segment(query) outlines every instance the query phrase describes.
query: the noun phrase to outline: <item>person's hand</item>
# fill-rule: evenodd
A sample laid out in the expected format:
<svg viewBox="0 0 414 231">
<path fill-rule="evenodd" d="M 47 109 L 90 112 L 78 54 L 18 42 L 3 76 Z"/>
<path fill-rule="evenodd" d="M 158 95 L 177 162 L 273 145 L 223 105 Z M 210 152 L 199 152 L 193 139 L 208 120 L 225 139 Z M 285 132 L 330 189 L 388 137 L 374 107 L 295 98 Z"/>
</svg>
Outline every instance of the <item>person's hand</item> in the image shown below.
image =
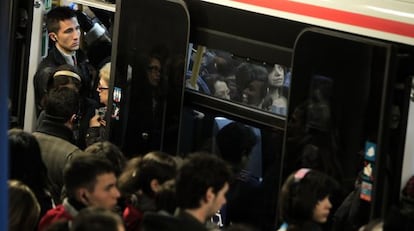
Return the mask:
<svg viewBox="0 0 414 231">
<path fill-rule="evenodd" d="M 99 115 L 96 115 L 90 119 L 89 123 L 89 127 L 95 127 L 106 126 L 106 121 L 102 119 Z"/>
</svg>

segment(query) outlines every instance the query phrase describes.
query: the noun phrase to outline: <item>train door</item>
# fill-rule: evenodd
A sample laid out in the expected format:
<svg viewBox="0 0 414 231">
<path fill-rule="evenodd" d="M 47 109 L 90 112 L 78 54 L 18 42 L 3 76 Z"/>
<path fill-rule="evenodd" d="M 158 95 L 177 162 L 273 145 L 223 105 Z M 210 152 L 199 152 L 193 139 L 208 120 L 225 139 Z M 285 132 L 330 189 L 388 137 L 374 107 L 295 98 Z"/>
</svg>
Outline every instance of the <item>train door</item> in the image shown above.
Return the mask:
<svg viewBox="0 0 414 231">
<path fill-rule="evenodd" d="M 361 187 L 360 198 L 369 203 L 368 208 L 360 215 L 372 218 L 383 217 L 392 204 L 398 203 L 403 152 L 407 118 L 410 86 L 409 77 L 413 72 L 412 64 L 413 58 L 412 50 L 408 50 L 383 42 L 321 29 L 312 28 L 303 31 L 296 41 L 293 63 L 288 122 L 285 139 L 284 164 L 284 177 L 298 167 L 309 167 L 322 170 L 335 177 L 341 184 L 345 192 L 352 190 L 357 178 Z"/>
<path fill-rule="evenodd" d="M 110 103 L 108 109 L 113 112 L 112 116 L 110 140 L 121 147 L 126 155 L 131 156 L 145 153 L 152 150 L 160 150 L 175 154 L 177 149 L 181 105 L 183 90 L 183 77 L 186 59 L 189 28 L 189 17 L 185 4 L 179 0 L 168 1 L 158 0 L 132 1 L 118 1 L 115 22 L 112 57 L 112 71 L 111 76 L 116 76 L 112 80 L 111 89 L 113 89 Z"/>
</svg>

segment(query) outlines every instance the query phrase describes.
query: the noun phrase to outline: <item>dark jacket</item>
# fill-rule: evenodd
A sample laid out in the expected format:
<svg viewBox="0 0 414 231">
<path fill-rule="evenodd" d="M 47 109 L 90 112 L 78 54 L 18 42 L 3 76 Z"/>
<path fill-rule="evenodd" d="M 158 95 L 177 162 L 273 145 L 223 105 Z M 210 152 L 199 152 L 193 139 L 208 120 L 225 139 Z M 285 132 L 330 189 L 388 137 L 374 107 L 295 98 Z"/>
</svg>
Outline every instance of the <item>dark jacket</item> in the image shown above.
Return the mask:
<svg viewBox="0 0 414 231">
<path fill-rule="evenodd" d="M 74 144 L 73 132 L 61 122 L 57 122 L 51 117 L 46 114 L 44 119 L 38 128 L 33 134 L 36 138 L 39 144 L 42 154 L 42 158 L 47 168 L 49 176 L 53 184 L 56 188 L 59 193 L 63 186 L 63 170 L 66 164 L 74 157 L 83 154 L 83 151 L 76 146 Z M 56 198 L 55 198 L 57 202 L 61 198 Z"/>
<path fill-rule="evenodd" d="M 43 59 L 39 65 L 33 81 L 35 93 L 35 97 L 36 111 L 38 116 L 43 108 L 43 101 L 48 89 L 48 82 L 57 67 L 61 65 L 66 64 L 66 62 L 63 56 L 57 48 L 54 45 L 48 52 L 48 56 Z M 88 60 L 85 54 L 79 49 L 76 53 L 77 62 L 77 66 L 80 72 L 82 80 L 82 85 L 81 94 L 85 96 L 90 96 L 96 99 L 96 95 L 90 95 L 95 93 L 96 86 L 92 66 L 88 64 Z"/>
<path fill-rule="evenodd" d="M 159 213 L 153 212 L 147 212 L 144 216 L 144 217 L 142 222 L 141 231 L 181 231 L 185 229 L 184 227 L 181 227 L 179 219 L 173 216 L 166 214 Z"/>
<path fill-rule="evenodd" d="M 206 225 L 197 220 L 197 219 L 190 214 L 186 212 L 181 210 L 176 217 L 178 218 L 180 225 L 181 228 L 179 229 L 182 231 L 207 231 Z"/>
</svg>

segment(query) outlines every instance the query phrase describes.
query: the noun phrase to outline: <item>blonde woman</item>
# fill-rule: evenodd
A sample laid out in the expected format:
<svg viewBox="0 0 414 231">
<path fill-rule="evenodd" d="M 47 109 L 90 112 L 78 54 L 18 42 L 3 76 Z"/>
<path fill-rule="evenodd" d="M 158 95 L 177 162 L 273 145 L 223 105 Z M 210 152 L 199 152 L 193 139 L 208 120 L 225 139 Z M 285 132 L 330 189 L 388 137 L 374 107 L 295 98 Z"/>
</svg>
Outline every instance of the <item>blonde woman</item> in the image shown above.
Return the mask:
<svg viewBox="0 0 414 231">
<path fill-rule="evenodd" d="M 98 86 L 96 90 L 99 95 L 99 99 L 100 103 L 104 106 L 96 110 L 95 115 L 90 119 L 89 126 L 86 136 L 86 147 L 94 143 L 99 141 L 103 141 L 106 136 L 105 133 L 106 122 L 105 119 L 109 96 L 109 92 L 110 72 L 111 64 L 112 63 L 108 62 L 100 69 L 99 74 L 99 78 L 100 78 Z"/>
</svg>

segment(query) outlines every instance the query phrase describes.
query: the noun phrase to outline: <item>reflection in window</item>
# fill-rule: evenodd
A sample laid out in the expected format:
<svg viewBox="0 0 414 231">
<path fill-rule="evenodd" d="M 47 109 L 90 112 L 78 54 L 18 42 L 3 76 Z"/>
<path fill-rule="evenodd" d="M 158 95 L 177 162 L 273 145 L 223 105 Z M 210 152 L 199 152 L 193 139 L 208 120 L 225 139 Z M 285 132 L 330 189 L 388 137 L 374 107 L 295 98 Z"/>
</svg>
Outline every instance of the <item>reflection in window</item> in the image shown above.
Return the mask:
<svg viewBox="0 0 414 231">
<path fill-rule="evenodd" d="M 287 114 L 288 98 L 288 91 L 290 84 L 290 68 L 277 64 L 272 65 L 254 62 L 240 58 L 228 52 L 220 50 L 214 50 L 199 46 L 198 49 L 193 49 L 190 57 L 187 75 L 186 87 L 212 96 L 236 102 L 284 116 Z"/>
<path fill-rule="evenodd" d="M 184 157 L 193 152 L 206 151 L 217 155 L 227 162 L 232 168 L 235 178 L 231 183 L 230 188 L 226 196 L 227 202 L 226 206 L 220 209 L 220 221 L 225 227 L 233 223 L 242 223 L 254 226 L 261 230 L 274 230 L 275 223 L 278 193 L 278 189 L 280 182 L 280 175 L 282 160 L 282 155 L 283 131 L 279 130 L 274 130 L 268 127 L 257 127 L 250 124 L 246 124 L 236 118 L 231 119 L 210 111 L 201 109 L 199 113 L 204 115 L 201 117 L 194 114 L 195 110 L 191 107 L 183 106 L 183 119 L 185 122 L 181 124 L 181 129 L 180 152 Z"/>
</svg>

